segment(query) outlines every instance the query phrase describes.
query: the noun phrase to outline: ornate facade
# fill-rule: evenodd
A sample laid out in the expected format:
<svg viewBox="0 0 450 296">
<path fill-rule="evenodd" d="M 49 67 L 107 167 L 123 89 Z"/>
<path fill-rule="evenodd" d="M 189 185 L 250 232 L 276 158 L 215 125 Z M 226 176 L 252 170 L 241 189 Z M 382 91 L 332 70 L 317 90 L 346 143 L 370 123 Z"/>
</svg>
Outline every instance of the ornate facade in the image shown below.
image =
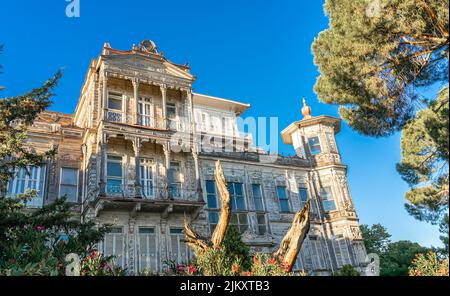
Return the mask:
<svg viewBox="0 0 450 296">
<path fill-rule="evenodd" d="M 38 153 L 57 146 L 57 156 L 33 171 L 30 176 L 19 173 L 9 184 L 9 194 L 19 193 L 26 187 L 39 189 L 41 196 L 30 202 L 29 207 L 37 207 L 66 195 L 68 200 L 76 204 L 80 219 L 94 220 L 99 224 L 112 224 L 110 231 L 98 247 L 106 254 L 116 256 L 116 263 L 126 267 L 134 273 L 148 268 L 160 272 L 166 260 L 186 260 L 192 255 L 185 243 L 182 231 L 185 214 L 193 227 L 205 236 L 209 236 L 218 218 L 219 201 L 214 182 L 214 162 L 220 158 L 232 197 L 233 214 L 231 224 L 236 225 L 253 251 L 270 252 L 276 248 L 289 227 L 295 212 L 301 209 L 308 198 L 312 201 L 311 229 L 298 257 L 296 269 L 303 269 L 315 275 L 329 274 L 346 264 L 351 264 L 361 269 L 365 264 L 366 255 L 346 178 L 347 167 L 342 163 L 334 135 L 340 131 L 340 119 L 327 116 L 311 116 L 311 109 L 305 105 L 302 111 L 305 116 L 282 131 L 283 142 L 294 146 L 297 157 L 270 157 L 266 152 L 255 148 L 250 137 L 238 131 L 236 120 L 250 105 L 230 100 L 194 93 L 191 88 L 195 80 L 188 65 L 178 65 L 165 58 L 152 41 L 147 40 L 127 51 L 114 49 L 108 44 L 104 45 L 101 55 L 90 64 L 74 115 L 51 112 L 42 113 L 29 132 L 29 143 Z"/>
</svg>

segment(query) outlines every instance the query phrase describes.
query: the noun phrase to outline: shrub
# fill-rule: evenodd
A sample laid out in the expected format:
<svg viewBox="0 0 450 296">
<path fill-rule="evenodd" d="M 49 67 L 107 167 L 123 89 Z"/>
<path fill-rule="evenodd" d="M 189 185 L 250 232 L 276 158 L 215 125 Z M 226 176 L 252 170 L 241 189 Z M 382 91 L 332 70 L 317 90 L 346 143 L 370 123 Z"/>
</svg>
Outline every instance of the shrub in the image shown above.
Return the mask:
<svg viewBox="0 0 450 296">
<path fill-rule="evenodd" d="M 332 275 L 334 276 L 360 276 L 360 274 L 352 265 L 348 264 L 347 265 L 343 265 L 341 269 L 340 269 Z"/>
<path fill-rule="evenodd" d="M 409 268 L 409 273 L 408 271 L 409 276 L 449 276 L 449 259 L 441 260 L 438 257 L 436 253 L 431 251 L 425 254 L 417 254 L 413 261 L 411 266 Z"/>
</svg>

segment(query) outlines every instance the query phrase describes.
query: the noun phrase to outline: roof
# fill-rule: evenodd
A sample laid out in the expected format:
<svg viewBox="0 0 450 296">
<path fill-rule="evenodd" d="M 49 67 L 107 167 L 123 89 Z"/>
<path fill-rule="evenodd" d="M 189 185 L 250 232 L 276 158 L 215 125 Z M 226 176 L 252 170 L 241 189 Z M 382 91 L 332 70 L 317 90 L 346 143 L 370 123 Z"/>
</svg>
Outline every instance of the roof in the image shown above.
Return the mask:
<svg viewBox="0 0 450 296">
<path fill-rule="evenodd" d="M 197 93 L 193 93 L 194 104 L 202 105 L 222 109 L 227 109 L 227 110 L 231 109 L 240 115 L 246 111 L 251 105 L 247 103 L 244 103 L 229 99 L 221 98 L 213 96 Z"/>
<path fill-rule="evenodd" d="M 281 132 L 281 136 L 284 144 L 293 144 L 292 137 L 292 133 L 293 133 L 300 128 L 304 128 L 305 127 L 319 124 L 323 124 L 332 125 L 334 128 L 335 134 L 339 133 L 341 128 L 341 119 L 330 116 L 323 115 L 319 116 L 316 116 L 303 119 L 292 123 Z"/>
</svg>

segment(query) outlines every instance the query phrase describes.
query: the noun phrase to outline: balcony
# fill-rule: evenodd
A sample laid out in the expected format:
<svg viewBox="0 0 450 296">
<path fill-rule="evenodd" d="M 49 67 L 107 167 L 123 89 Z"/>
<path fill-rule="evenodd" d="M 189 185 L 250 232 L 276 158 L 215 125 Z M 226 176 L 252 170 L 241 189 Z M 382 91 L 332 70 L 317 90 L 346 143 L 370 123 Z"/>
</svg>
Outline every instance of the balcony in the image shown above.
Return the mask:
<svg viewBox="0 0 450 296">
<path fill-rule="evenodd" d="M 100 211 L 109 210 L 126 210 L 132 213 L 141 212 L 156 212 L 160 213 L 164 216 L 174 213 L 180 214 L 185 213 L 194 215 L 198 215 L 205 205 L 201 193 L 194 189 L 184 188 L 161 188 L 150 186 L 139 186 L 139 189 L 134 185 L 119 185 L 105 184 L 105 195 L 99 195 L 89 201 L 88 200 L 89 208 L 93 210 L 96 216 Z M 140 190 L 141 196 L 137 195 L 138 190 Z"/>
<path fill-rule="evenodd" d="M 163 119 L 159 117 L 144 115 L 138 115 L 137 125 L 148 128 L 165 130 L 168 129 L 174 131 L 186 131 L 185 126 L 181 120 L 168 119 L 167 124 L 167 129 Z M 113 123 L 120 123 L 124 124 L 135 125 L 134 119 L 132 115 L 126 114 L 123 112 L 115 110 L 107 110 L 106 115 L 106 120 Z"/>
</svg>

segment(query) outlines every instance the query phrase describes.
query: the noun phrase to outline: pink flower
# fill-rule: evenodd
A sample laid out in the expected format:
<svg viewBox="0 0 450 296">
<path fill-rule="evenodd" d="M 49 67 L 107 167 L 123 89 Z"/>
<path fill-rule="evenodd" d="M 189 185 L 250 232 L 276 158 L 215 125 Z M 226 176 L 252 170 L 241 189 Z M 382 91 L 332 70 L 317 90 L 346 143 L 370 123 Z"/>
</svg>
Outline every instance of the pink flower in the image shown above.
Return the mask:
<svg viewBox="0 0 450 296">
<path fill-rule="evenodd" d="M 46 228 L 43 226 L 36 226 L 35 230 L 36 228 L 36 232 L 37 231 L 41 232 L 42 231 Z"/>
<path fill-rule="evenodd" d="M 190 273 L 192 273 L 192 274 L 196 272 L 197 271 L 196 267 L 192 264 L 190 264 L 188 268 Z"/>
<path fill-rule="evenodd" d="M 276 263 L 277 261 L 277 259 L 275 258 L 270 258 L 268 261 L 268 263 L 272 265 Z"/>
</svg>

